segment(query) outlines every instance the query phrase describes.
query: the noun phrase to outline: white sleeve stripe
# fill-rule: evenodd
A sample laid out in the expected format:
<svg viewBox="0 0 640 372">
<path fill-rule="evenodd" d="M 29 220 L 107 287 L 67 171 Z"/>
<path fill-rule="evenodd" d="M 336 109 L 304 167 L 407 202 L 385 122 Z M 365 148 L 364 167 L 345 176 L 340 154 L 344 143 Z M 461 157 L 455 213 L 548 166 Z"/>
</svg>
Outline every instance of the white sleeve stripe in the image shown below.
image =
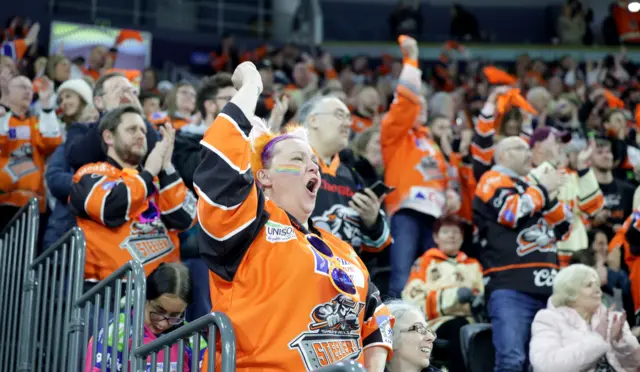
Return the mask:
<svg viewBox="0 0 640 372">
<path fill-rule="evenodd" d="M 225 236 L 219 237 L 216 236 L 206 229 L 206 227 L 202 224 L 202 220 L 199 215 L 198 217 L 198 221 L 203 230 L 208 236 L 217 241 L 224 241 L 229 239 L 241 232 L 245 229 L 252 223 L 254 222 L 256 218 L 255 216 L 249 220 L 249 221 L 242 225 L 237 228 Z"/>
<path fill-rule="evenodd" d="M 161 214 L 163 215 L 167 215 L 179 210 L 180 209 L 183 207 L 183 203 L 181 203 L 175 207 L 171 209 L 166 211 L 162 211 Z"/>
<path fill-rule="evenodd" d="M 199 197 L 200 198 L 206 202 L 213 207 L 215 207 L 226 211 L 233 210 L 237 208 L 241 205 L 241 203 L 231 206 L 226 206 L 213 202 L 194 182 L 194 188 L 196 191 Z"/>
<path fill-rule="evenodd" d="M 249 138 L 248 137 L 242 130 L 234 119 L 228 115 L 224 113 L 220 113 L 219 116 L 221 116 L 228 120 L 238 131 L 242 136 L 244 139 L 248 141 Z"/>
<path fill-rule="evenodd" d="M 166 191 L 181 183 L 183 179 L 179 178 L 178 179 L 171 183 L 172 184 L 167 185 L 163 188 L 160 190 L 160 194 L 161 194 Z"/>
<path fill-rule="evenodd" d="M 88 212 L 87 205 L 96 187 L 98 187 L 106 178 L 106 176 L 101 176 L 101 177 L 92 187 L 90 191 L 86 197 L 84 203 L 84 210 L 87 215 L 90 216 L 90 215 Z M 102 217 L 102 216 L 103 215 L 99 216 Z"/>
<path fill-rule="evenodd" d="M 144 188 L 145 192 L 144 191 L 145 198 L 147 197 L 148 193 L 148 191 L 146 183 L 144 179 L 138 174 L 137 173 L 136 177 L 142 184 Z"/>
<path fill-rule="evenodd" d="M 199 143 L 208 149 L 213 152 L 227 163 L 227 165 L 237 172 L 241 174 L 245 174 L 250 168 L 250 167 L 249 163 L 245 169 L 241 169 L 240 167 L 236 165 L 220 151 L 217 149 L 212 145 L 203 140 Z"/>
</svg>

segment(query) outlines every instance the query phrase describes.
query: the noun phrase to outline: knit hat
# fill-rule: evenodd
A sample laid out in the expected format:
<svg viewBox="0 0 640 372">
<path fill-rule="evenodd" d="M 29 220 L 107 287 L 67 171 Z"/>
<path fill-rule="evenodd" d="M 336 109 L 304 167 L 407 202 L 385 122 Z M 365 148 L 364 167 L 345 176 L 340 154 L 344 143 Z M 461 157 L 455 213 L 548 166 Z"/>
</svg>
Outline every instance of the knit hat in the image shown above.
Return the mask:
<svg viewBox="0 0 640 372">
<path fill-rule="evenodd" d="M 56 93 L 59 97 L 61 91 L 66 90 L 72 91 L 80 96 L 87 106 L 93 106 L 93 92 L 90 86 L 85 80 L 81 79 L 70 79 L 61 84 L 58 88 Z"/>
</svg>

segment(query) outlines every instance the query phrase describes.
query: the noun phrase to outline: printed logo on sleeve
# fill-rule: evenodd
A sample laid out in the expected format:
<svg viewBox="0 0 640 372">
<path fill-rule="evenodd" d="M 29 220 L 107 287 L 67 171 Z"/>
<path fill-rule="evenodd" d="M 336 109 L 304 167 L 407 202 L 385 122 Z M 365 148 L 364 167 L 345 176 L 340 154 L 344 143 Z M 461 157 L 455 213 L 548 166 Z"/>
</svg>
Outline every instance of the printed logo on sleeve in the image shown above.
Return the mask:
<svg viewBox="0 0 640 372">
<path fill-rule="evenodd" d="M 274 243 L 285 242 L 296 238 L 294 230 L 292 226 L 281 224 L 270 220 L 265 223 L 266 234 L 267 242 Z"/>
</svg>

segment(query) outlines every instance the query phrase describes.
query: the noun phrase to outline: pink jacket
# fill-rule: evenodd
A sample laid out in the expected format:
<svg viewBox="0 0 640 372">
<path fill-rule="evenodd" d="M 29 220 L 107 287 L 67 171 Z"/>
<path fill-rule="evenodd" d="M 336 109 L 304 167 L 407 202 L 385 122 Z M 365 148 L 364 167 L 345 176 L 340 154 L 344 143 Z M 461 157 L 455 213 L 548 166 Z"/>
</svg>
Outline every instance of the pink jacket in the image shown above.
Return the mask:
<svg viewBox="0 0 640 372">
<path fill-rule="evenodd" d="M 640 370 L 640 345 L 635 336 L 631 333 L 628 323 L 624 326 L 623 335 L 619 342 L 611 344 L 610 339 L 611 328 L 609 327 L 606 341 L 593 330 L 598 324 L 598 314 L 607 309 L 602 304 L 592 318 L 591 326 L 573 309 L 569 307 L 561 307 L 555 308 L 549 300 L 548 308 L 542 310 L 537 313 L 532 325 L 532 335 L 530 345 L 530 361 L 535 372 L 571 372 L 594 371 L 598 360 L 605 354 L 610 365 L 618 372 Z M 610 325 L 613 317 L 613 312 L 610 316 Z"/>
<path fill-rule="evenodd" d="M 119 372 L 122 367 L 122 353 L 124 346 L 124 340 L 122 337 L 119 341 L 116 353 L 115 352 L 117 367 L 113 369 L 111 365 L 112 357 L 112 347 L 110 341 L 107 347 L 107 355 L 103 358 L 102 348 L 99 343 L 96 357 L 97 361 L 92 367 L 91 362 L 91 358 L 93 346 L 93 338 L 91 338 L 88 345 L 87 358 L 85 362 L 85 372 L 101 372 L 101 363 L 104 358 L 108 361 L 106 371 L 109 372 Z M 173 344 L 170 350 L 170 358 L 171 364 L 169 368 L 163 367 L 164 355 L 164 350 L 159 351 L 157 355 L 158 367 L 158 371 L 170 372 L 174 372 L 178 371 L 177 360 L 178 362 L 178 344 Z M 190 346 L 185 343 L 184 372 L 190 372 L 191 354 Z M 149 343 L 157 339 L 157 336 L 151 332 L 145 324 L 144 331 L 143 345 Z M 145 370 L 150 371 L 150 356 Z M 206 345 L 201 343 L 202 349 L 201 353 L 205 351 Z M 128 347 L 131 348 L 131 341 L 129 338 Z M 103 328 L 98 335 L 102 335 Z M 124 324 L 124 320 L 119 324 Z M 111 327 L 110 332 L 111 335 Z"/>
</svg>

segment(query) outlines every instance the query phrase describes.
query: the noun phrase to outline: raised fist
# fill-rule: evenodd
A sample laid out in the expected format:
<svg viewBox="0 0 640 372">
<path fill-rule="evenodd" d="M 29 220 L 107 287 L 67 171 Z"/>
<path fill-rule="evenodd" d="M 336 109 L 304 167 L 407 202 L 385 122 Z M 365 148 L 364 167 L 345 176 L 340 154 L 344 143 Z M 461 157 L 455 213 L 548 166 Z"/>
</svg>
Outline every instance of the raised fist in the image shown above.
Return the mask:
<svg viewBox="0 0 640 372">
<path fill-rule="evenodd" d="M 417 41 L 413 38 L 405 35 L 401 35 L 398 39 L 398 42 L 402 51 L 404 58 L 415 60 L 419 59 L 418 58 L 418 46 Z"/>
<path fill-rule="evenodd" d="M 262 82 L 260 74 L 252 62 L 246 61 L 237 66 L 232 76 L 232 81 L 235 87 L 238 91 L 243 86 L 247 84 L 251 84 L 256 86 L 258 90 L 258 94 L 262 93 L 263 87 Z"/>
</svg>

